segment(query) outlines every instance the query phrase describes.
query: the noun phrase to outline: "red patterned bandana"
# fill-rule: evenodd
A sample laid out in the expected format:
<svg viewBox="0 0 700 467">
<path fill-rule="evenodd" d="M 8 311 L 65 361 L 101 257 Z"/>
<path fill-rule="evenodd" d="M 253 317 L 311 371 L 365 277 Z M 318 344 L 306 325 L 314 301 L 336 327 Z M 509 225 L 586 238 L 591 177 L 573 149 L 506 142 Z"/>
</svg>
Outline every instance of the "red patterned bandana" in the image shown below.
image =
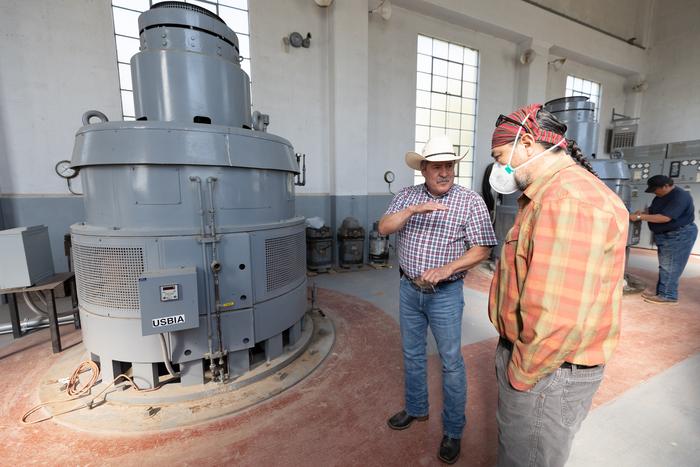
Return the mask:
<svg viewBox="0 0 700 467">
<path fill-rule="evenodd" d="M 536 119 L 538 111 L 542 108 L 542 104 L 530 104 L 515 111 L 507 116 L 511 119 L 523 123 L 524 128 L 510 122 L 504 122 L 494 130 L 492 137 L 492 149 L 504 145 L 513 143 L 519 130 L 521 135 L 526 131 L 532 135 L 537 142 L 546 142 L 552 144 L 556 144 L 564 137 L 554 132 L 545 130 L 540 128 Z M 566 150 L 567 144 L 565 140 L 558 146 Z"/>
</svg>

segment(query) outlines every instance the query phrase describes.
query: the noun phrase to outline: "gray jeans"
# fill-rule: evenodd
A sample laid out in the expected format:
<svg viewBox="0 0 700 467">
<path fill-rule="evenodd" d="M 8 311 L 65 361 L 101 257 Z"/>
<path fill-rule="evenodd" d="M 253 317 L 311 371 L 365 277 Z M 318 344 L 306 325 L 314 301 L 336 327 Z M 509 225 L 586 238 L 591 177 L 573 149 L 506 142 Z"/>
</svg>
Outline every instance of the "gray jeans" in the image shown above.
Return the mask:
<svg viewBox="0 0 700 467">
<path fill-rule="evenodd" d="M 604 366 L 583 369 L 575 367 L 558 369 L 538 382 L 531 390 L 524 392 L 516 390 L 509 383 L 506 371 L 512 352 L 500 342 L 496 351 L 496 370 L 498 382 L 498 401 L 497 418 L 499 439 L 498 467 L 524 466 L 533 467 L 546 467 L 563 466 L 568 458 L 574 436 L 579 429 L 589 410 L 594 396 L 603 378 Z"/>
</svg>

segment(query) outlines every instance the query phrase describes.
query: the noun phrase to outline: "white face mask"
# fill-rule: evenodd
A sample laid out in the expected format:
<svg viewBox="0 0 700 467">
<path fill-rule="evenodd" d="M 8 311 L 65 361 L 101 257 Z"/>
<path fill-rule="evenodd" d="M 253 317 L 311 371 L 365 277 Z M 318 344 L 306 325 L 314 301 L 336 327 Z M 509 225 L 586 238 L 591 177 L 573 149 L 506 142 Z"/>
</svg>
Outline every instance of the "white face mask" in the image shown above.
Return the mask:
<svg viewBox="0 0 700 467">
<path fill-rule="evenodd" d="M 517 145 L 520 133 L 523 127 L 521 126 L 516 134 L 507 164 L 503 165 L 497 162 L 493 165 L 489 180 L 491 187 L 498 193 L 505 195 L 511 194 L 519 190 L 515 177 L 515 169 L 511 165 L 512 160 L 516 145 Z M 534 156 L 516 168 L 520 169 L 532 162 L 536 159 L 560 146 L 565 140 L 563 137 L 557 144 Z M 529 115 L 521 123 L 524 125 Z"/>
</svg>

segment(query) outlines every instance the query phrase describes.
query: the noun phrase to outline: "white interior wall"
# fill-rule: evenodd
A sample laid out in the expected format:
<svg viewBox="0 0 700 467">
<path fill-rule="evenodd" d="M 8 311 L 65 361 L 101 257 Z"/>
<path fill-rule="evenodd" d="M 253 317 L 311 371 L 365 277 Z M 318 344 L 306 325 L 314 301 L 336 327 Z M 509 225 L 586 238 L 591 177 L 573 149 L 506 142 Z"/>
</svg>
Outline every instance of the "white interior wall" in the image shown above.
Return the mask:
<svg viewBox="0 0 700 467">
<path fill-rule="evenodd" d="M 479 31 L 517 43 L 532 40 L 538 44 L 550 44 L 552 53 L 566 56 L 577 61 L 623 74 L 638 73 L 644 72 L 646 67 L 646 54 L 642 49 L 594 30 L 588 27 L 563 18 L 559 15 L 520 0 L 393 0 L 392 2 L 412 10 L 464 27 Z"/>
<path fill-rule="evenodd" d="M 0 190 L 4 193 L 65 193 L 65 183 L 52 172 L 56 160 L 70 157 L 74 135 L 84 111 L 93 107 L 103 111 L 112 119 L 120 117 L 120 105 L 109 2 L 78 0 L 35 2 L 7 0 L 0 4 L 0 27 L 8 38 L 0 47 Z M 398 175 L 395 187 L 412 183 L 412 174 L 403 163 L 404 153 L 414 145 L 416 34 L 423 33 L 476 48 L 481 52 L 476 148 L 475 187 L 488 155 L 490 136 L 495 117 L 514 108 L 517 93 L 516 52 L 527 30 L 518 17 L 536 8 L 515 0 L 510 8 L 502 8 L 505 0 L 474 9 L 452 0 L 396 1 L 400 4 L 432 8 L 433 13 L 395 6 L 389 22 L 373 16 L 368 24 L 367 107 L 366 175 L 356 187 L 343 188 L 351 193 L 386 193 L 383 172 L 391 169 Z M 338 85 L 328 69 L 345 59 L 342 44 L 334 44 L 328 27 L 334 6 L 324 9 L 307 0 L 256 0 L 250 2 L 255 108 L 271 115 L 270 131 L 290 140 L 297 151 L 308 153 L 308 185 L 298 192 L 314 194 L 337 194 L 331 186 L 333 131 L 330 127 L 332 105 L 329 88 Z M 697 138 L 691 131 L 700 119 L 698 101 L 698 34 L 691 19 L 698 17 L 697 6 L 693 1 L 673 0 L 672 8 L 659 8 L 655 27 L 656 41 L 650 53 L 652 68 L 648 74 L 650 86 L 645 96 L 639 142 Z M 613 106 L 624 108 L 624 74 L 639 73 L 644 67 L 637 57 L 639 49 L 622 44 L 604 50 L 605 67 L 571 57 L 560 72 L 548 71 L 547 96 L 559 97 L 567 71 L 603 83 L 602 125 L 606 126 Z M 580 47 L 576 55 L 586 52 L 579 44 L 590 44 L 592 50 L 609 41 L 596 32 L 566 25 L 567 20 L 544 14 L 553 31 L 568 31 L 559 42 L 552 43 L 550 53 L 558 56 L 561 49 Z M 281 39 L 293 31 L 312 33 L 311 49 L 287 49 Z M 491 21 L 499 13 L 502 27 L 513 31 L 494 36 Z M 466 21 L 470 11 L 478 20 Z M 546 47 L 548 36 L 538 39 Z M 349 169 L 347 177 L 359 176 Z"/>
<path fill-rule="evenodd" d="M 648 89 L 642 93 L 642 107 L 637 144 L 641 145 L 698 139 L 700 135 L 697 128 L 700 124 L 700 49 L 700 3 L 696 0 L 665 0 L 657 4 L 653 21 L 652 42 L 649 52 L 649 70 L 646 77 Z"/>
<path fill-rule="evenodd" d="M 307 154 L 307 186 L 296 188 L 299 193 L 330 193 L 329 166 L 329 135 L 328 68 L 329 40 L 327 23 L 329 10 L 317 7 L 313 1 L 303 0 L 255 0 L 249 2 L 251 22 L 251 71 L 253 83 L 253 108 L 271 116 L 268 131 L 288 139 L 297 152 Z M 309 31 L 312 35 L 310 48 L 294 48 L 283 44 L 282 38 L 295 31 L 305 36 Z"/>
<path fill-rule="evenodd" d="M 494 122 L 500 113 L 508 113 L 514 105 L 516 48 L 514 43 L 461 27 L 395 6 L 390 20 L 386 21 L 378 17 L 371 18 L 369 32 L 370 65 L 369 70 L 369 108 L 368 189 L 370 193 L 387 193 L 387 185 L 383 179 L 384 172 L 389 169 L 397 175 L 393 190 L 413 183 L 413 172 L 404 162 L 405 153 L 414 149 L 417 35 L 422 34 L 463 45 L 479 50 L 479 84 L 477 100 L 477 114 L 474 162 L 474 187 L 479 187 L 484 168 L 490 163 L 490 140 Z"/>
<path fill-rule="evenodd" d="M 81 118 L 85 110 L 97 108 L 102 111 L 111 119 L 121 119 L 121 110 L 110 2 L 87 0 L 54 0 L 47 2 L 16 0 L 3 0 L 0 4 L 0 29 L 3 39 L 0 47 L 0 192 L 18 194 L 67 194 L 66 182 L 55 174 L 54 167 L 59 160 L 71 159 L 75 132 L 82 125 Z"/>
<path fill-rule="evenodd" d="M 587 65 L 581 64 L 568 59 L 559 71 L 549 66 L 547 89 L 547 100 L 553 99 L 565 96 L 566 80 L 568 75 L 572 75 L 589 80 L 601 83 L 601 106 L 599 110 L 599 137 L 597 153 L 599 158 L 609 157 L 604 148 L 605 144 L 606 130 L 612 127 L 611 121 L 613 107 L 618 114 L 624 111 L 626 93 L 625 88 L 626 78 L 617 74 Z M 551 56 L 550 61 L 559 57 Z"/>
<path fill-rule="evenodd" d="M 654 0 L 617 0 L 613 1 L 607 0 L 533 0 L 538 4 L 585 23 L 626 39 L 635 38 L 637 44 L 646 45 L 648 32 L 647 30 L 648 18 L 651 12 L 650 7 Z"/>
</svg>

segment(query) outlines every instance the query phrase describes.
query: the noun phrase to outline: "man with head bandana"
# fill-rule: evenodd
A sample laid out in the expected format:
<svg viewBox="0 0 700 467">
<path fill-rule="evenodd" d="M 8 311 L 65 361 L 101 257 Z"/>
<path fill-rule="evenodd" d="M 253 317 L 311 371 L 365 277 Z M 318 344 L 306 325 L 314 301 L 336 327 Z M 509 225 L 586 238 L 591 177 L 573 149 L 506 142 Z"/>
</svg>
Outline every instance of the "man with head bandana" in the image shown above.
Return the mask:
<svg viewBox="0 0 700 467">
<path fill-rule="evenodd" d="M 499 399 L 497 414 L 499 433 L 498 466 L 563 466 L 567 460 L 574 436 L 588 412 L 594 395 L 603 377 L 604 365 L 610 358 L 618 340 L 628 222 L 628 213 L 622 201 L 598 179 L 573 140 L 565 140 L 566 126 L 538 104 L 527 106 L 497 120 L 492 140 L 492 156 L 496 161 L 490 179 L 493 188 L 500 193 L 511 193 L 519 189 L 523 191 L 514 225 L 506 237 L 491 286 L 488 315 L 500 335 L 496 358 Z"/>
</svg>

